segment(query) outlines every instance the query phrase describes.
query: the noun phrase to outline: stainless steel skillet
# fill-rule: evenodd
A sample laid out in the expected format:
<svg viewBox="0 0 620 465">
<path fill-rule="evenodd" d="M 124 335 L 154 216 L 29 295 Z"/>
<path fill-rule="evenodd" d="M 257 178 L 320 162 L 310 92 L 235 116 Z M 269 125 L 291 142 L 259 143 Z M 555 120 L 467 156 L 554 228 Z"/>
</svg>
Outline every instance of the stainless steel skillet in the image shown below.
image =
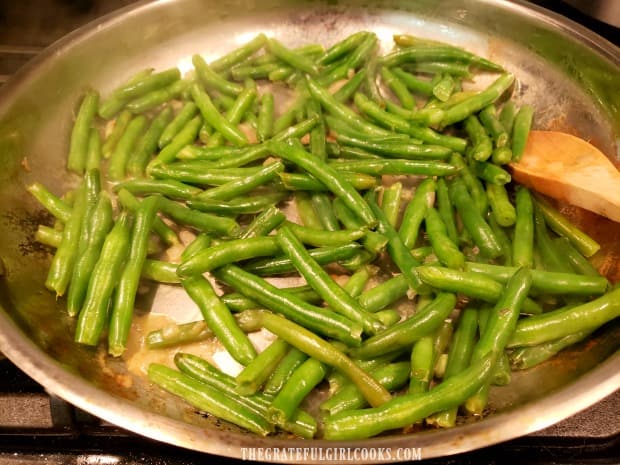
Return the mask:
<svg viewBox="0 0 620 465">
<path fill-rule="evenodd" d="M 494 390 L 491 403 L 492 413 L 482 420 L 450 430 L 386 436 L 358 443 L 307 442 L 280 437 L 261 439 L 199 415 L 185 405 L 151 387 L 131 364 L 105 358 L 99 353 L 75 346 L 71 341 L 72 322 L 63 311 L 63 305 L 43 288 L 48 257 L 32 240 L 33 230 L 44 217 L 23 186 L 37 179 L 60 193 L 75 181 L 63 170 L 74 103 L 87 86 L 107 92 L 134 72 L 151 65 L 160 69 L 174 65 L 189 70 L 191 54 L 198 52 L 213 58 L 261 32 L 276 36 L 291 45 L 317 41 L 327 44 L 360 29 L 374 30 L 389 47 L 392 32 L 406 32 L 459 44 L 502 63 L 519 77 L 518 97 L 538 108 L 537 126 L 574 132 L 595 142 L 604 152 L 615 155 L 620 127 L 620 52 L 614 46 L 574 24 L 518 2 L 472 0 L 360 2 L 344 1 L 333 3 L 276 0 L 217 2 L 194 0 L 175 0 L 142 4 L 121 11 L 72 34 L 47 50 L 2 89 L 0 106 L 0 252 L 6 270 L 0 282 L 0 349 L 25 371 L 52 392 L 78 406 L 127 429 L 180 446 L 221 455 L 242 457 L 242 447 L 386 447 L 394 451 L 401 447 L 421 447 L 423 457 L 446 455 L 482 447 L 545 427 L 584 408 L 620 387 L 620 356 L 617 352 L 620 330 L 617 324 L 606 327 L 591 340 L 540 368 L 517 375 L 509 386 Z M 574 217 L 605 246 L 599 262 L 613 280 L 619 279 L 620 227 L 609 222 L 574 210 Z M 173 288 L 160 288 L 152 303 L 153 313 L 166 313 L 181 321 L 197 316 Z"/>
</svg>

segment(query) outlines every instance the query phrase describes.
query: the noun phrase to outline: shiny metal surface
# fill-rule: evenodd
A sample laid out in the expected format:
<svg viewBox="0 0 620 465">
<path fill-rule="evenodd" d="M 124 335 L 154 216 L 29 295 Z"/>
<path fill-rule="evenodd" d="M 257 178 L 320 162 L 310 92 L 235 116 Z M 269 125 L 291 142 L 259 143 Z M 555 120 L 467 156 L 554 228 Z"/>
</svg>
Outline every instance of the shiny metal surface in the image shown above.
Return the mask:
<svg viewBox="0 0 620 465">
<path fill-rule="evenodd" d="M 243 447 L 355 447 L 361 444 L 293 440 L 283 437 L 261 439 L 197 414 L 183 403 L 149 386 L 141 372 L 141 352 L 126 360 L 111 360 L 99 352 L 76 346 L 70 341 L 73 323 L 63 310 L 63 302 L 55 299 L 43 286 L 49 255 L 32 241 L 35 228 L 45 217 L 23 187 L 37 179 L 61 194 L 76 181 L 63 170 L 74 105 L 86 87 L 95 87 L 105 94 L 137 70 L 152 66 L 160 69 L 178 64 L 183 72 L 191 68 L 190 55 L 199 52 L 208 60 L 239 45 L 260 32 L 279 37 L 290 46 L 314 41 L 328 44 L 361 28 L 375 31 L 388 48 L 393 32 L 407 32 L 461 45 L 501 63 L 519 76 L 518 98 L 537 107 L 536 127 L 569 131 L 589 139 L 618 162 L 617 147 L 620 130 L 620 52 L 611 44 L 574 24 L 521 3 L 489 0 L 347 1 L 324 3 L 296 0 L 209 2 L 198 0 L 173 0 L 140 4 L 98 21 L 58 42 L 5 85 L 0 96 L 0 253 L 6 270 L 0 282 L 0 349 L 18 366 L 53 393 L 83 409 L 130 430 L 176 445 L 226 456 L 241 457 Z M 362 442 L 365 447 L 421 447 L 423 458 L 451 454 L 482 447 L 544 428 L 598 401 L 620 387 L 620 325 L 608 325 L 594 339 L 562 354 L 556 361 L 514 376 L 511 385 L 491 391 L 491 412 L 485 419 L 443 431 L 431 430 L 409 435 L 394 434 Z M 138 303 L 138 313 L 165 314 L 179 322 L 197 318 L 197 310 L 178 288 L 163 286 L 146 293 Z M 615 281 L 619 280 L 620 225 L 579 213 L 574 217 L 605 246 L 596 263 Z M 217 347 L 197 348 L 219 358 Z"/>
<path fill-rule="evenodd" d="M 620 3 L 614 0 L 563 0 L 567 3 L 594 18 L 620 28 Z"/>
</svg>

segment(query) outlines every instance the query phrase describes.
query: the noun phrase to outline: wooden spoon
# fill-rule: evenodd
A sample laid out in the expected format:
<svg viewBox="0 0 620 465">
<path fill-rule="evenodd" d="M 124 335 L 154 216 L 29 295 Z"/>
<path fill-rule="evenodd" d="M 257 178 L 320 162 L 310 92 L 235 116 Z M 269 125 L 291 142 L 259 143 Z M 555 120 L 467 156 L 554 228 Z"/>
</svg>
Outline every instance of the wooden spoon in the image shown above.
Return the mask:
<svg viewBox="0 0 620 465">
<path fill-rule="evenodd" d="M 552 131 L 530 131 L 524 153 L 519 163 L 510 163 L 513 179 L 520 183 L 549 196 L 600 214 L 620 223 L 620 172 L 602 152 L 588 142 L 569 134 Z"/>
</svg>

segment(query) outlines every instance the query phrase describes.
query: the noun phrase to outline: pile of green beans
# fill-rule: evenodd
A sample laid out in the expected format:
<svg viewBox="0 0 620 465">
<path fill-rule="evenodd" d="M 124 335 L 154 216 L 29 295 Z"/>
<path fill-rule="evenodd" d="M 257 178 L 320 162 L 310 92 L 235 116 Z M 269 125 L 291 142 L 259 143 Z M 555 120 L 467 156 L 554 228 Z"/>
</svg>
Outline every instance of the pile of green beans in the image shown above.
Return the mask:
<svg viewBox="0 0 620 465">
<path fill-rule="evenodd" d="M 589 262 L 601 247 L 543 198 L 514 183 L 506 166 L 521 156 L 535 115 L 532 107 L 510 99 L 516 77 L 501 66 L 458 47 L 401 34 L 394 37 L 395 49 L 381 57 L 376 34 L 362 30 L 326 48 L 315 43 L 294 49 L 264 34 L 208 64 L 200 54 L 192 57 L 194 72 L 182 77 L 178 69 L 140 71 L 103 98 L 93 89 L 83 95 L 71 134 L 67 168 L 75 177 L 76 189 L 59 197 L 37 182 L 27 189 L 55 220 L 54 225 L 41 225 L 35 238 L 54 250 L 45 286 L 67 302 L 67 311 L 75 320 L 75 343 L 106 348 L 111 357 L 125 354 L 141 284 L 175 286 L 191 298 L 203 317 L 199 321 L 162 327 L 145 337 L 146 350 L 160 350 L 215 339 L 243 369 L 224 373 L 213 361 L 178 352 L 171 367 L 153 363 L 148 369 L 148 380 L 199 409 L 262 436 L 282 431 L 305 438 L 359 439 L 421 423 L 434 427 L 454 427 L 459 410 L 478 415 L 485 411 L 490 386 L 510 382 L 510 369 L 529 369 L 575 344 L 620 315 L 620 293 Z M 328 383 L 330 396 L 314 416 L 305 410 L 315 391 Z M 248 334 L 265 328 L 276 337 L 263 351 L 258 351 Z M 291 277 L 306 283 L 298 287 L 278 287 L 272 277 Z M 496 75 L 488 87 L 480 89 L 475 80 L 478 70 Z M 176 262 L 164 260 L 169 247 L 176 249 Z M 295 96 L 285 108 L 282 95 Z"/>
</svg>

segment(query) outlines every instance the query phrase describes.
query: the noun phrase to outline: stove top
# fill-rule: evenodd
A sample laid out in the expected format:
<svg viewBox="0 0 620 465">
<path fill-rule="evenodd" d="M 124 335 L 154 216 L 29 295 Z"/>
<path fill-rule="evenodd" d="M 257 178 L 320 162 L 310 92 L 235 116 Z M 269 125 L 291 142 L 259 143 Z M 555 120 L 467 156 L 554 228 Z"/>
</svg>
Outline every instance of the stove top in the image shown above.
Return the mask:
<svg viewBox="0 0 620 465">
<path fill-rule="evenodd" d="M 76 408 L 56 397 L 48 395 L 42 387 L 28 377 L 0 354 L 0 465 L 43 464 L 123 464 L 181 465 L 199 463 L 212 459 L 224 464 L 235 463 L 239 461 L 189 451 L 150 440 L 118 428 Z M 491 447 L 450 457 L 429 460 L 424 463 L 441 465 L 464 464 L 550 464 L 620 464 L 620 390 L 589 409 L 545 430 Z M 8 79 L 16 70 L 51 43 L 80 26 L 102 15 L 133 2 L 132 0 L 21 0 L 17 2 L 0 0 L 0 85 Z M 588 16 L 567 4 L 556 0 L 539 0 L 532 2 L 571 18 L 619 45 L 618 29 Z M 53 20 L 48 16 L 53 11 Z"/>
</svg>

